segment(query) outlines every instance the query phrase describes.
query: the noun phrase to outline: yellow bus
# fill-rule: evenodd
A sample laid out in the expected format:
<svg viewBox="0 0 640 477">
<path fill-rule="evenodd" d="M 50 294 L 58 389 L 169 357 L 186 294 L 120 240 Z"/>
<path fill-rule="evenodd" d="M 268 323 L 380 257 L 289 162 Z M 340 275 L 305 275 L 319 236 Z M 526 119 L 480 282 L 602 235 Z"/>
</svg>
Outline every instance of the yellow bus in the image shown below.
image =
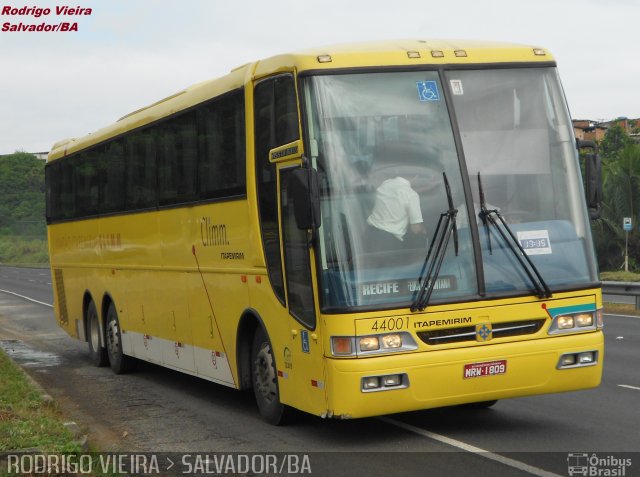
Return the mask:
<svg viewBox="0 0 640 477">
<path fill-rule="evenodd" d="M 443 41 L 394 41 L 328 47 L 277 56 L 237 68 L 222 78 L 203 82 L 130 114 L 96 133 L 54 144 L 46 165 L 48 231 L 57 321 L 71 336 L 87 341 L 91 360 L 123 374 L 138 358 L 238 389 L 253 389 L 260 413 L 269 422 L 279 425 L 294 408 L 322 417 L 355 418 L 462 404 L 489 406 L 499 399 L 591 388 L 600 384 L 603 359 L 602 300 L 587 211 L 598 207 L 597 162 L 592 156 L 586 197 L 572 125 L 552 55 L 543 48 L 496 43 Z"/>
</svg>

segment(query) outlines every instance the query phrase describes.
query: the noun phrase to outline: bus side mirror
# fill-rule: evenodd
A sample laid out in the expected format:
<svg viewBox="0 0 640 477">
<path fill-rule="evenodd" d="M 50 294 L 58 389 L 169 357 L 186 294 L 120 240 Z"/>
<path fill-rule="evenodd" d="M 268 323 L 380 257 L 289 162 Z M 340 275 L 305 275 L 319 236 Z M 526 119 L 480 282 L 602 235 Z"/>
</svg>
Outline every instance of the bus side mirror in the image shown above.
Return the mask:
<svg viewBox="0 0 640 477">
<path fill-rule="evenodd" d="M 302 230 L 315 229 L 319 228 L 321 224 L 320 203 L 317 171 L 310 168 L 302 168 L 294 170 L 290 175 L 288 184 L 289 197 L 293 202 L 294 213 L 297 227 Z"/>
<path fill-rule="evenodd" d="M 592 151 L 581 155 L 585 163 L 584 167 L 585 175 L 584 179 L 585 183 L 585 187 L 586 201 L 589 213 L 590 219 L 594 220 L 600 217 L 602 206 L 602 166 L 596 143 L 592 141 L 577 140 L 577 150 L 586 149 Z"/>
</svg>

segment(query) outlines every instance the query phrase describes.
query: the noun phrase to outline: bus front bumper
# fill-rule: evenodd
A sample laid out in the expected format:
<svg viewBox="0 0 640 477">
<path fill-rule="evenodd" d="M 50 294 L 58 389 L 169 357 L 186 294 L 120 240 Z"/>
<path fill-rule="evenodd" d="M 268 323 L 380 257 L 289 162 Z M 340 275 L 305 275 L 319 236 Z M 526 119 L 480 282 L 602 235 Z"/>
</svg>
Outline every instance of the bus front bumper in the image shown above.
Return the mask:
<svg viewBox="0 0 640 477">
<path fill-rule="evenodd" d="M 360 358 L 342 359 L 327 358 L 327 416 L 339 418 L 356 418 L 524 396 L 578 390 L 596 387 L 601 383 L 604 343 L 602 331 L 475 347 Z M 562 356 L 593 352 L 595 362 L 559 368 Z M 375 382 L 377 376 L 381 381 L 387 376 L 391 386 L 366 389 L 365 381 Z"/>
</svg>

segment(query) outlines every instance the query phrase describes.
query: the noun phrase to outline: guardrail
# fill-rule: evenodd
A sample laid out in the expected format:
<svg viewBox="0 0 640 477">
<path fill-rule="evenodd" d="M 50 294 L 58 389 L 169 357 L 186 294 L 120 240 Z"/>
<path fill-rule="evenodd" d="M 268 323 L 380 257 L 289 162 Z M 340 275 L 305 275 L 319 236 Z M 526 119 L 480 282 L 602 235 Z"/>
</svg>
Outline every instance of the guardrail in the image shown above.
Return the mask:
<svg viewBox="0 0 640 477">
<path fill-rule="evenodd" d="M 640 282 L 622 282 L 602 281 L 602 294 L 612 295 L 633 296 L 635 297 L 635 309 L 640 311 Z"/>
</svg>

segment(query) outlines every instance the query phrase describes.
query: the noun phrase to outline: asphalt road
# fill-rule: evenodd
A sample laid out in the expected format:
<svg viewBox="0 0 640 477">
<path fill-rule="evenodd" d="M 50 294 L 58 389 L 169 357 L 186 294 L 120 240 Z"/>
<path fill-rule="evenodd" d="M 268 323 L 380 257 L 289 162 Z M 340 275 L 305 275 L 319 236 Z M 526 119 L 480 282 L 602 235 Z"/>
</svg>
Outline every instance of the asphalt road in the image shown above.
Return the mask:
<svg viewBox="0 0 640 477">
<path fill-rule="evenodd" d="M 606 346 L 603 384 L 595 390 L 501 401 L 488 411 L 450 408 L 351 421 L 322 420 L 311 416 L 300 416 L 295 424 L 284 427 L 273 427 L 260 421 L 251 393 L 243 393 L 145 363 L 133 374 L 114 376 L 108 368 L 95 368 L 89 362 L 85 344 L 70 338 L 57 327 L 50 307 L 52 296 L 50 275 L 47 270 L 0 267 L 0 346 L 18 362 L 55 398 L 63 412 L 81 424 L 95 444 L 105 450 L 205 453 L 224 452 L 286 453 L 302 458 L 307 455 L 314 475 L 468 476 L 568 475 L 568 462 L 578 454 L 598 457 L 603 475 L 640 475 L 640 318 L 606 316 L 605 327 Z M 624 466 L 624 474 L 610 474 L 620 458 L 632 459 L 632 466 Z"/>
</svg>

